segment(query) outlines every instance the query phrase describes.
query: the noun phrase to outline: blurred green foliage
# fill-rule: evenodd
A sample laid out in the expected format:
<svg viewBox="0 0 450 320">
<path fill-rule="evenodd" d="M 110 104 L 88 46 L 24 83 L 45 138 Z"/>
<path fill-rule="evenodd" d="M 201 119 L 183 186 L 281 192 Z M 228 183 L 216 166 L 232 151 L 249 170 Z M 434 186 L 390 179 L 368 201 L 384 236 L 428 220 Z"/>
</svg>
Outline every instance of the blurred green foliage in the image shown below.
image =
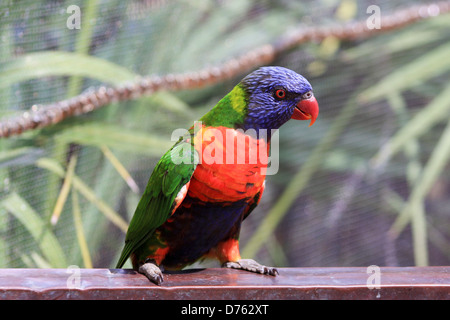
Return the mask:
<svg viewBox="0 0 450 320">
<path fill-rule="evenodd" d="M 270 265 L 288 266 L 407 265 L 448 264 L 450 260 L 450 138 L 449 35 L 450 18 L 441 16 L 414 24 L 403 29 L 352 42 L 328 38 L 320 43 L 309 43 L 284 54 L 272 63 L 285 66 L 305 75 L 312 84 L 321 109 L 318 121 L 310 129 L 303 123 L 289 123 L 280 130 L 280 173 L 268 178 L 265 194 L 259 207 L 245 222 L 240 239 L 244 257 L 255 257 Z M 300 24 L 318 26 L 349 19 L 365 19 L 367 5 L 379 3 L 383 15 L 414 3 L 402 0 L 394 5 L 386 1 L 308 1 L 194 1 L 21 1 L 19 5 L 2 5 L 3 17 L 0 21 L 0 117 L 19 114 L 33 105 L 57 101 L 80 93 L 83 89 L 104 83 L 113 85 L 132 80 L 138 75 L 177 73 L 193 71 L 225 61 L 260 45 L 273 42 Z M 239 79 L 232 79 L 221 84 L 187 92 L 161 92 L 135 100 L 112 104 L 89 114 L 71 118 L 60 124 L 0 141 L 0 267 L 65 267 L 69 265 L 112 267 L 121 249 L 127 225 L 156 162 L 171 144 L 170 137 L 174 129 L 189 126 L 231 89 Z M 72 4 L 79 5 L 83 14 L 80 31 L 66 28 L 66 8 Z"/>
</svg>

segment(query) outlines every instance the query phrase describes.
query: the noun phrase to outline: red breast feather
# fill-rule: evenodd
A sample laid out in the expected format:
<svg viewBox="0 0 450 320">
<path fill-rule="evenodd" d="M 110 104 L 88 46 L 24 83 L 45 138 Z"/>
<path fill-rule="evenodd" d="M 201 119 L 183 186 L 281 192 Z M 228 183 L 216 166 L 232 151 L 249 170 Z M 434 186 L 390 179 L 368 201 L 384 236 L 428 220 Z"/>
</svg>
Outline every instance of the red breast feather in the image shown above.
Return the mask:
<svg viewBox="0 0 450 320">
<path fill-rule="evenodd" d="M 264 139 L 257 139 L 249 135 L 240 130 L 236 130 L 224 127 L 216 127 L 211 130 L 207 127 L 197 133 L 196 137 L 194 138 L 196 150 L 202 155 L 201 162 L 197 166 L 191 181 L 189 189 L 189 195 L 202 201 L 209 202 L 231 202 L 243 199 L 251 199 L 259 192 L 265 179 L 265 174 L 267 166 L 267 155 L 268 145 Z"/>
</svg>

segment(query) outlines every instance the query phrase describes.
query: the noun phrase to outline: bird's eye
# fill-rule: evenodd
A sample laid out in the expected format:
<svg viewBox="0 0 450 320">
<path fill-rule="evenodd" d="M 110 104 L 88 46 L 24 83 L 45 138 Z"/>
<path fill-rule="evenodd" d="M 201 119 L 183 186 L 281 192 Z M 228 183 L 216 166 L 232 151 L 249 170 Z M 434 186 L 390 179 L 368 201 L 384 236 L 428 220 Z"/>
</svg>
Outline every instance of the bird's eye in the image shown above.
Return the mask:
<svg viewBox="0 0 450 320">
<path fill-rule="evenodd" d="M 308 91 L 308 92 L 302 95 L 302 99 L 310 99 L 313 95 L 312 91 Z"/>
<path fill-rule="evenodd" d="M 286 91 L 283 89 L 277 89 L 275 92 L 275 97 L 277 100 L 281 100 L 286 98 Z"/>
</svg>

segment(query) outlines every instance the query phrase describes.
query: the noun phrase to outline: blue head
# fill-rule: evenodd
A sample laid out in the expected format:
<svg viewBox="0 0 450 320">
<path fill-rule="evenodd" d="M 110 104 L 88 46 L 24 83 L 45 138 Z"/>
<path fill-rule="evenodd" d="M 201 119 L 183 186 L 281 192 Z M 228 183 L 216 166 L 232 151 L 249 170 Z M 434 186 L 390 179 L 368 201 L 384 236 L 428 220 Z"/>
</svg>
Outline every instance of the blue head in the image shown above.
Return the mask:
<svg viewBox="0 0 450 320">
<path fill-rule="evenodd" d="M 312 87 L 308 81 L 302 76 L 291 70 L 281 67 L 262 67 L 247 76 L 241 81 L 240 85 L 246 92 L 248 96 L 248 104 L 247 115 L 244 125 L 244 129 L 277 129 L 287 121 L 292 118 L 298 120 L 311 120 L 310 126 L 316 120 L 319 111 L 318 104 L 312 92 Z"/>
</svg>

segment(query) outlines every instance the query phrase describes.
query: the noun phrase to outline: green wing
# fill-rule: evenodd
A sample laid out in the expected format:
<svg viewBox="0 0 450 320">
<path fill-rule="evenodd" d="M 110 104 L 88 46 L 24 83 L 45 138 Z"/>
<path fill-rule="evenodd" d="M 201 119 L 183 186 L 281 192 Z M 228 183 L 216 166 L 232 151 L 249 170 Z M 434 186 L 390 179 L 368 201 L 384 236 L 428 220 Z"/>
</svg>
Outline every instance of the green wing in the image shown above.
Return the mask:
<svg viewBox="0 0 450 320">
<path fill-rule="evenodd" d="M 175 198 L 183 186 L 190 181 L 193 173 L 198 162 L 198 155 L 191 144 L 184 141 L 179 141 L 162 157 L 156 166 L 148 182 L 147 186 L 130 223 L 125 240 L 125 244 L 118 262 L 116 268 L 121 268 L 130 255 L 151 236 L 155 229 L 164 223 L 170 216 Z"/>
</svg>

